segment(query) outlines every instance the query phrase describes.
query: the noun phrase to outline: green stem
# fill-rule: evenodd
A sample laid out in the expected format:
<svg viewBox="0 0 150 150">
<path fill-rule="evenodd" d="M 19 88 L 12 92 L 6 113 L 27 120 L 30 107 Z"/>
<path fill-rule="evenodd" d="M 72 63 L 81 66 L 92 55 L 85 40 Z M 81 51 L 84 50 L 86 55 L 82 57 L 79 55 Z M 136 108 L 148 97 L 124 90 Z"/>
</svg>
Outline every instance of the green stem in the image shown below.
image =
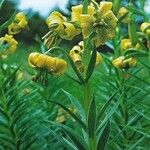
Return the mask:
<svg viewBox="0 0 150 150">
<path fill-rule="evenodd" d="M 87 14 L 88 10 L 88 8 L 89 0 L 84 0 L 83 7 L 83 11 L 82 12 L 83 14 Z"/>
<path fill-rule="evenodd" d="M 84 109 L 87 114 L 88 110 L 91 98 L 91 94 L 90 83 L 88 82 L 83 85 L 84 96 L 84 100 L 83 104 L 84 102 L 83 106 L 84 104 Z"/>
<path fill-rule="evenodd" d="M 96 140 L 96 136 L 95 138 L 89 139 L 90 147 L 90 149 L 88 150 L 96 150 L 97 149 Z"/>
</svg>

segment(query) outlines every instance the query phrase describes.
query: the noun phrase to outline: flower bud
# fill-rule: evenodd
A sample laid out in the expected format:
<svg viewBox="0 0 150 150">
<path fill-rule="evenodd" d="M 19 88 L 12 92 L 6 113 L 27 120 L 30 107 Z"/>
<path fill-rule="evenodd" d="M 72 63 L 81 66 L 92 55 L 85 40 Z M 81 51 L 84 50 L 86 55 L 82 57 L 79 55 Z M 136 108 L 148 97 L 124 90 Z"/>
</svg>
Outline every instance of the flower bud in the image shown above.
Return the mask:
<svg viewBox="0 0 150 150">
<path fill-rule="evenodd" d="M 4 48 L 2 52 L 4 54 L 14 53 L 16 50 L 18 42 L 14 39 L 12 35 L 10 35 L 6 34 L 5 36 L 0 38 L 0 42 Z"/>
<path fill-rule="evenodd" d="M 136 66 L 137 62 L 136 58 L 131 57 L 126 59 L 125 58 L 124 56 L 121 56 L 112 61 L 113 66 L 119 69 L 127 69 L 127 68 Z"/>
<path fill-rule="evenodd" d="M 122 22 L 124 23 L 128 23 L 129 21 L 129 16 L 126 14 L 128 14 L 128 10 L 124 7 L 121 7 L 118 12 L 117 18 L 120 19 L 122 17 L 123 17 Z"/>
<path fill-rule="evenodd" d="M 129 37 L 133 46 L 135 46 L 136 45 L 138 40 L 137 33 L 136 29 L 135 18 L 133 14 L 130 14 L 130 18 L 128 24 L 128 31 Z"/>
<path fill-rule="evenodd" d="M 121 56 L 117 58 L 112 61 L 113 66 L 117 68 L 122 68 L 123 64 L 122 61 L 123 61 L 125 57 L 123 56 Z"/>
<path fill-rule="evenodd" d="M 97 52 L 96 57 L 96 65 L 97 65 L 101 63 L 102 63 L 102 57 L 99 52 Z"/>
<path fill-rule="evenodd" d="M 142 32 L 150 36 L 150 22 L 145 22 L 141 24 L 140 29 Z"/>
<path fill-rule="evenodd" d="M 24 30 L 25 26 L 26 28 L 28 23 L 26 17 L 23 12 L 20 12 L 16 14 L 14 22 L 11 23 L 8 27 L 8 33 L 14 35 L 12 34 L 16 34 L 19 33 L 23 28 Z"/>
<path fill-rule="evenodd" d="M 122 39 L 121 42 L 121 48 L 122 50 L 126 50 L 133 47 L 132 43 L 131 43 L 130 39 Z"/>
</svg>

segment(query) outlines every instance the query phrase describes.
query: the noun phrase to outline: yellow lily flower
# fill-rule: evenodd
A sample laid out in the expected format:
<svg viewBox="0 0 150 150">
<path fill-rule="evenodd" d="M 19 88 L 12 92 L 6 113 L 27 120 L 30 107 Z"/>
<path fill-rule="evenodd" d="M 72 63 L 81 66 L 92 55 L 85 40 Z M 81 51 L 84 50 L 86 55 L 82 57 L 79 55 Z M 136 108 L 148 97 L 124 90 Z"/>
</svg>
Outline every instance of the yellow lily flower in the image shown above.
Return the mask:
<svg viewBox="0 0 150 150">
<path fill-rule="evenodd" d="M 3 54 L 14 53 L 16 50 L 18 42 L 14 39 L 12 35 L 10 35 L 6 34 L 5 36 L 0 38 L 0 42 L 4 47 L 4 49 Z"/>
<path fill-rule="evenodd" d="M 133 48 L 133 46 L 130 40 L 131 39 L 122 39 L 121 42 L 121 48 L 122 50 L 126 50 L 130 48 Z"/>
<path fill-rule="evenodd" d="M 124 52 L 125 51 L 131 48 L 135 48 L 139 50 L 140 48 L 141 50 L 141 46 L 138 42 L 134 47 L 132 44 L 130 39 L 122 39 L 121 42 L 121 48 Z"/>
<path fill-rule="evenodd" d="M 82 30 L 83 37 L 86 38 L 90 33 L 94 31 L 95 33 L 96 34 L 94 39 L 96 47 L 97 47 L 103 44 L 108 40 L 112 38 L 115 34 L 115 29 L 117 24 L 117 20 L 118 20 L 114 14 L 111 10 L 112 6 L 112 3 L 110 2 L 100 2 L 100 5 L 95 10 L 94 6 L 90 5 L 90 9 L 88 9 L 88 13 L 86 14 L 82 14 L 83 5 L 77 5 L 79 6 L 72 7 L 72 20 L 75 21 L 79 22 L 81 26 Z"/>
<path fill-rule="evenodd" d="M 140 29 L 142 32 L 150 36 L 150 22 L 145 22 L 141 24 Z"/>
<path fill-rule="evenodd" d="M 74 46 L 70 51 L 69 53 L 70 57 L 73 61 L 78 69 L 79 68 L 83 65 L 82 63 L 82 59 L 81 52 L 82 50 L 80 46 Z"/>
<path fill-rule="evenodd" d="M 14 35 L 12 34 L 17 34 L 18 33 L 27 26 L 28 22 L 27 23 L 26 17 L 23 12 L 18 12 L 20 13 L 16 14 L 14 22 L 11 23 L 8 27 L 8 33 Z"/>
<path fill-rule="evenodd" d="M 113 66 L 117 68 L 122 68 L 122 61 L 123 61 L 125 57 L 123 56 L 121 56 L 117 58 L 112 61 Z"/>
<path fill-rule="evenodd" d="M 68 23 L 66 17 L 65 17 L 60 13 L 56 11 L 52 12 L 54 13 L 51 13 L 49 17 L 47 18 L 46 23 L 48 26 L 50 30 L 52 30 L 59 35 L 60 38 L 68 40 L 72 40 L 74 37 L 75 36 L 79 34 L 80 34 L 81 31 L 74 26 L 75 25 L 69 22 Z"/>
<path fill-rule="evenodd" d="M 62 32 L 61 31 L 59 35 L 62 39 L 71 40 L 74 38 L 74 35 L 75 37 L 78 33 L 77 34 L 76 29 L 74 25 L 72 23 L 64 22 L 63 25 L 64 28 Z"/>
<path fill-rule="evenodd" d="M 124 16 L 123 20 L 121 21 L 124 23 L 128 23 L 129 21 L 129 16 L 126 14 L 128 14 L 128 10 L 124 7 L 121 7 L 118 12 L 117 18 L 119 19 Z"/>
<path fill-rule="evenodd" d="M 121 56 L 117 58 L 112 61 L 113 66 L 119 69 L 124 69 L 129 67 L 133 67 L 136 66 L 137 62 L 136 58 L 133 58 L 133 57 L 125 59 L 125 57 L 123 56 Z"/>
<path fill-rule="evenodd" d="M 56 57 L 52 57 L 47 55 L 38 53 L 39 52 L 33 52 L 35 53 L 31 53 L 28 58 L 28 62 L 30 66 L 34 68 L 45 69 L 50 73 L 56 75 L 60 75 L 64 73 L 67 68 L 67 62 L 62 59 Z"/>
<path fill-rule="evenodd" d="M 49 28 L 53 28 L 56 30 L 54 31 L 60 32 L 64 29 L 63 25 L 63 21 L 64 23 L 66 21 L 66 17 L 65 17 L 60 13 L 56 11 L 52 12 L 48 18 L 46 20 L 46 24 L 47 24 Z"/>
</svg>

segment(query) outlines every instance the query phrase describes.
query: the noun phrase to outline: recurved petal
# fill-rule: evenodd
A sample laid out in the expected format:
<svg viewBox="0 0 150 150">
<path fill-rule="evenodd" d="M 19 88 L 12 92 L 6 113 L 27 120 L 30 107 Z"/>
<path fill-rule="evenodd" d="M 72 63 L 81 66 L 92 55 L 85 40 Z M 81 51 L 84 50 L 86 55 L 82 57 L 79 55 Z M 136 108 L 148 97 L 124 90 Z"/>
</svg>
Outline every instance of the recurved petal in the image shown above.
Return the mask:
<svg viewBox="0 0 150 150">
<path fill-rule="evenodd" d="M 121 48 L 122 50 L 126 50 L 133 47 L 132 43 L 131 43 L 130 39 L 122 39 L 121 42 Z"/>
<path fill-rule="evenodd" d="M 59 58 L 55 58 L 56 63 L 55 70 L 54 74 L 59 75 L 65 74 L 63 73 L 66 71 L 67 67 L 67 62 L 64 60 Z"/>
<path fill-rule="evenodd" d="M 107 2 L 103 1 L 99 3 L 101 4 L 100 5 L 98 11 L 100 16 L 103 16 L 107 11 L 111 10 L 112 6 L 112 2 Z"/>
<path fill-rule="evenodd" d="M 116 24 L 118 20 L 114 14 L 110 9 L 109 11 L 102 16 L 102 18 L 103 18 L 105 23 L 106 23 L 109 28 L 115 28 L 116 26 Z"/>
<path fill-rule="evenodd" d="M 37 67 L 36 64 L 37 60 L 39 57 L 40 53 L 34 52 L 30 54 L 28 58 L 28 62 L 30 66 L 34 68 Z"/>
<path fill-rule="evenodd" d="M 64 34 L 60 33 L 60 37 L 67 40 L 71 40 L 75 37 L 73 36 L 76 36 L 76 30 L 73 24 L 66 22 L 63 23 L 64 27 Z"/>
<path fill-rule="evenodd" d="M 72 9 L 71 16 L 71 20 L 74 21 L 80 22 L 80 16 L 82 13 L 83 5 L 76 5 L 78 6 L 74 6 L 70 9 Z"/>
</svg>

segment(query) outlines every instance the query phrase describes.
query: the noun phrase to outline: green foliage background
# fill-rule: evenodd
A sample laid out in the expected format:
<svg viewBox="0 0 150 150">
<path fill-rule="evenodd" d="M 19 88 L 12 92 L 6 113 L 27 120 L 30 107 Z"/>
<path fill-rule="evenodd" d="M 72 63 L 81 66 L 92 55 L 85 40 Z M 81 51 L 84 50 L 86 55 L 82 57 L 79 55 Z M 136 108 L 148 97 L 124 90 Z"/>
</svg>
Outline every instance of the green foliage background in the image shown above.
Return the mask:
<svg viewBox="0 0 150 150">
<path fill-rule="evenodd" d="M 33 14 L 29 21 L 30 29 L 16 37 L 19 41 L 19 45 L 15 54 L 9 56 L 9 59 L 5 60 L 0 60 L 0 150 L 58 150 L 71 149 L 69 144 L 63 139 L 65 138 L 72 142 L 72 138 L 66 134 L 66 130 L 57 123 L 55 121 L 59 114 L 60 108 L 49 101 L 51 100 L 63 104 L 69 108 L 73 108 L 70 99 L 70 95 L 74 95 L 77 100 L 83 99 L 82 90 L 83 90 L 78 84 L 74 82 L 66 75 L 59 77 L 49 76 L 48 88 L 37 83 L 35 83 L 30 79 L 37 73 L 29 67 L 27 60 L 29 54 L 33 51 L 42 51 L 41 45 L 33 38 L 36 34 L 40 37 L 47 32 L 47 29 L 43 19 L 37 14 Z M 121 94 L 117 93 L 111 101 L 100 121 L 101 123 L 107 117 L 111 124 L 110 132 L 110 136 L 105 149 L 116 150 L 148 150 L 150 145 L 150 111 L 149 113 L 150 105 L 150 63 L 149 58 L 141 57 L 138 60 L 138 66 L 129 70 L 128 72 L 129 78 L 125 80 L 125 103 L 118 101 Z M 112 56 L 112 52 L 108 45 L 98 50 L 100 51 L 109 50 L 103 57 L 103 63 L 96 68 L 93 75 L 92 90 L 95 96 L 97 106 L 97 110 L 101 110 L 102 107 L 111 96 L 118 90 L 119 84 L 118 78 L 109 58 Z M 63 110 L 60 115 L 66 117 L 62 124 L 70 126 L 76 132 L 81 133 L 81 126 L 70 116 L 66 114 Z M 13 6 L 10 2 L 2 8 L 2 12 L 10 12 L 3 15 L 5 17 L 0 17 L 0 25 L 9 18 L 11 13 L 15 10 Z M 64 49 L 69 50 L 72 45 L 78 42 L 80 37 L 77 37 L 73 43 L 66 44 L 66 40 L 62 46 Z M 73 70 L 69 68 L 66 73 L 73 74 Z M 2 35 L 6 33 L 5 29 L 1 34 Z M 63 91 L 68 91 L 71 94 L 67 94 Z M 39 29 L 38 26 L 44 27 Z M 103 135 L 103 139 L 107 134 Z M 37 28 L 34 25 L 36 22 Z"/>
</svg>

